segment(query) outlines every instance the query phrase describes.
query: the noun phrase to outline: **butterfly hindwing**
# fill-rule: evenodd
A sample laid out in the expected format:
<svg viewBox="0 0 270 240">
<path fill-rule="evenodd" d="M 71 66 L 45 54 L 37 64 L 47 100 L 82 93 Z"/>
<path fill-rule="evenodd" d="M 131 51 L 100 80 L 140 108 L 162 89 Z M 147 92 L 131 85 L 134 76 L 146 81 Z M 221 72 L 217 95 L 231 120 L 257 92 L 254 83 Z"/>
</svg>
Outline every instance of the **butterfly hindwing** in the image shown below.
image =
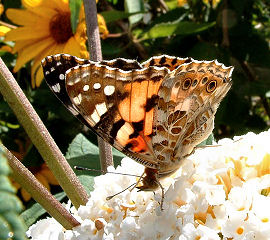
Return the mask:
<svg viewBox="0 0 270 240">
<path fill-rule="evenodd" d="M 220 102 L 231 87 L 231 77 L 232 67 L 227 68 L 222 64 L 215 61 L 208 62 L 204 61 L 197 61 L 193 60 L 192 62 L 183 64 L 174 71 L 169 78 L 166 78 L 163 82 L 158 93 L 159 99 L 156 114 L 156 121 L 157 127 L 153 130 L 156 132 L 153 137 L 153 148 L 157 158 L 160 159 L 160 163 L 164 172 L 169 172 L 176 168 L 180 164 L 180 160 L 191 153 L 196 145 L 200 143 L 210 135 L 213 129 L 214 117 Z"/>
</svg>

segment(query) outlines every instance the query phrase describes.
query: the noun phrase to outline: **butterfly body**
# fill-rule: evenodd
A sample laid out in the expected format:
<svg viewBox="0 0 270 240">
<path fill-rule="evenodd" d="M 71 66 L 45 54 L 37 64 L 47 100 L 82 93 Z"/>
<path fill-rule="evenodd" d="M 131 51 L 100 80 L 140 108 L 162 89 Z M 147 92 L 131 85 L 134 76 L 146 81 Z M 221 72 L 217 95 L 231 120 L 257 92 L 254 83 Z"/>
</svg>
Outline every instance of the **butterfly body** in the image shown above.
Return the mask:
<svg viewBox="0 0 270 240">
<path fill-rule="evenodd" d="M 42 62 L 45 79 L 52 90 L 71 112 L 98 135 L 122 152 L 145 166 L 145 176 L 142 181 L 141 190 L 151 190 L 160 186 L 158 179 L 167 176 L 178 169 L 182 160 L 192 153 L 195 146 L 207 138 L 213 130 L 214 124 L 214 116 L 221 101 L 231 87 L 231 79 L 232 67 L 226 67 L 216 61 L 197 61 L 190 58 L 178 58 L 165 55 L 152 58 L 141 64 L 134 60 L 118 59 L 107 61 L 95 62 L 81 59 L 65 54 L 59 54 L 46 57 Z"/>
</svg>

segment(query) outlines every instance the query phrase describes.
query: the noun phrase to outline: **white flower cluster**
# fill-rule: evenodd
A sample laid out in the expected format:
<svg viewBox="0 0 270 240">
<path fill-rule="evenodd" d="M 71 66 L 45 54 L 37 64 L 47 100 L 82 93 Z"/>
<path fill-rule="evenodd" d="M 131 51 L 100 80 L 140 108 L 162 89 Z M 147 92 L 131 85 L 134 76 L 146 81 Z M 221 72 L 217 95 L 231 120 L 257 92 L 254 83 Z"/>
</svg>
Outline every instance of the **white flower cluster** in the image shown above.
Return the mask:
<svg viewBox="0 0 270 240">
<path fill-rule="evenodd" d="M 251 133 L 233 140 L 223 139 L 214 146 L 197 149 L 194 154 L 184 161 L 180 169 L 174 174 L 160 182 L 166 190 L 164 201 L 163 212 L 160 208 L 161 192 L 146 192 L 126 191 L 107 201 L 107 197 L 121 191 L 139 179 L 135 177 L 111 174 L 102 175 L 95 178 L 95 188 L 86 206 L 82 206 L 77 210 L 73 207 L 68 207 L 71 213 L 82 224 L 72 230 L 66 230 L 52 218 L 43 219 L 30 227 L 27 233 L 31 239 L 54 240 L 86 240 L 105 239 L 109 240 L 136 239 L 171 239 L 187 240 L 192 239 L 196 240 L 211 239 L 215 240 L 226 239 L 241 239 L 245 240 L 254 239 L 262 240 L 270 238 L 270 131 L 258 135 Z M 111 171 L 141 175 L 145 167 L 128 158 L 124 158 L 121 165 L 115 169 L 111 167 L 107 170 Z"/>
</svg>

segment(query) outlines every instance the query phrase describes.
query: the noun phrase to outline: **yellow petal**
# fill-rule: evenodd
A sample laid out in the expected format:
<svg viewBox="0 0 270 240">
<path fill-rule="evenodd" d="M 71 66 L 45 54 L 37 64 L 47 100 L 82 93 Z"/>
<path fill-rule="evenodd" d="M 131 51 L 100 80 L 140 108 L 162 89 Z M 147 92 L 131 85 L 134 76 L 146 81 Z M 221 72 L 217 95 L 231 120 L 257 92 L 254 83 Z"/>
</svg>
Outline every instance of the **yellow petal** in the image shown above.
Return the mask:
<svg viewBox="0 0 270 240">
<path fill-rule="evenodd" d="M 45 57 L 49 55 L 51 55 L 59 53 L 63 53 L 64 44 L 55 44 L 49 47 L 51 48 L 47 49 L 46 49 L 37 56 L 35 57 L 31 70 L 31 83 L 33 88 L 38 87 L 39 87 L 43 79 L 44 78 L 43 73 L 41 66 L 41 60 Z"/>
<path fill-rule="evenodd" d="M 22 188 L 20 187 L 22 186 L 13 179 L 10 179 L 13 186 L 13 188 L 14 186 L 17 192 L 18 190 L 18 189 Z"/>
<path fill-rule="evenodd" d="M 259 165 L 257 166 L 256 167 L 258 174 L 259 177 L 264 176 L 262 175 L 270 174 L 270 154 L 266 153 L 263 159 Z"/>
<path fill-rule="evenodd" d="M 37 42 L 21 50 L 18 54 L 18 56 L 15 67 L 14 68 L 14 72 L 17 72 L 24 64 L 30 60 L 35 57 L 47 48 L 49 48 L 54 42 L 55 41 L 51 38 L 47 38 L 45 39 Z"/>
<path fill-rule="evenodd" d="M 178 6 L 181 7 L 185 5 L 186 3 L 187 5 L 187 0 L 178 0 Z"/>
<path fill-rule="evenodd" d="M 30 39 L 32 40 L 18 41 L 16 41 L 15 46 L 13 48 L 13 53 L 14 53 L 18 52 L 24 48 L 27 48 L 28 46 L 33 44 L 40 40 L 41 39 L 34 40 Z"/>
<path fill-rule="evenodd" d="M 35 7 L 39 6 L 42 2 L 42 0 L 22 0 L 22 3 L 24 7 L 28 8 Z"/>
<path fill-rule="evenodd" d="M 3 4 L 0 3 L 0 14 L 1 16 L 4 11 L 4 7 Z"/>
<path fill-rule="evenodd" d="M 6 35 L 6 33 L 10 31 L 11 29 L 8 27 L 4 26 L 0 26 L 0 37 L 2 37 Z"/>
<path fill-rule="evenodd" d="M 64 50 L 63 48 L 63 52 L 69 54 L 74 55 L 80 57 L 80 45 L 75 39 L 75 37 L 71 37 L 65 45 Z"/>
<path fill-rule="evenodd" d="M 42 6 L 48 7 L 63 11 L 70 11 L 69 8 L 68 0 L 47 0 L 42 2 Z"/>
<path fill-rule="evenodd" d="M 97 15 L 98 24 L 99 28 L 99 31 L 101 35 L 102 39 L 108 38 L 107 37 L 109 33 L 108 29 L 107 28 L 106 23 L 102 15 L 98 14 Z"/>
<path fill-rule="evenodd" d="M 34 76 L 33 81 L 31 78 L 31 83 L 33 88 L 37 87 L 41 87 L 40 86 L 44 77 L 43 72 L 43 70 L 41 66 L 38 66 L 38 68 Z"/>
<path fill-rule="evenodd" d="M 50 36 L 49 29 L 49 25 L 41 27 L 34 27 L 36 28 L 30 27 L 19 27 L 15 29 L 13 29 L 6 34 L 5 39 L 7 41 L 14 41 L 23 40 L 23 41 L 32 39 L 34 40 L 42 38 L 45 38 Z"/>
<path fill-rule="evenodd" d="M 57 10 L 54 8 L 49 7 L 45 7 L 41 6 L 43 7 L 32 8 L 27 11 L 33 13 L 34 13 L 34 14 L 40 18 L 40 17 L 46 19 L 48 21 L 55 15 L 57 14 Z"/>
<path fill-rule="evenodd" d="M 18 25 L 35 25 L 39 24 L 41 20 L 40 16 L 39 16 L 34 13 L 29 11 L 30 10 L 15 9 L 9 8 L 11 9 L 7 9 L 6 14 L 9 19 L 14 23 Z"/>
<path fill-rule="evenodd" d="M 48 182 L 46 178 L 40 173 L 39 172 L 35 174 L 35 176 L 40 183 L 50 191 L 50 187 Z"/>
<path fill-rule="evenodd" d="M 40 173 L 46 178 L 49 184 L 55 185 L 59 185 L 58 181 L 56 179 L 53 174 L 48 167 L 44 168 L 43 168 Z"/>
<path fill-rule="evenodd" d="M 31 199 L 31 195 L 23 188 L 21 190 L 22 199 L 23 198 L 25 202 L 29 201 Z"/>
<path fill-rule="evenodd" d="M 9 52 L 11 53 L 12 52 L 12 48 L 9 46 L 5 45 L 1 47 L 0 46 L 0 51 Z"/>
</svg>

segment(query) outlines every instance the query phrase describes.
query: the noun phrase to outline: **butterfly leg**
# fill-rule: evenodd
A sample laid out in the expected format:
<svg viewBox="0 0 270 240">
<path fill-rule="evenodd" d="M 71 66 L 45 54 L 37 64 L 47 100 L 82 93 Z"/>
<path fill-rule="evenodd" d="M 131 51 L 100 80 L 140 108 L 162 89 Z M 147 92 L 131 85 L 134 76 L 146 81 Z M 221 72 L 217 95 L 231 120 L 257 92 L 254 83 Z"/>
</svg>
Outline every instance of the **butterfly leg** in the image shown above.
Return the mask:
<svg viewBox="0 0 270 240">
<path fill-rule="evenodd" d="M 163 186 L 161 184 L 158 180 L 157 178 L 156 182 L 159 186 L 161 190 L 161 200 L 160 205 L 161 211 L 165 210 L 163 208 L 164 199 L 165 195 Z"/>
</svg>

